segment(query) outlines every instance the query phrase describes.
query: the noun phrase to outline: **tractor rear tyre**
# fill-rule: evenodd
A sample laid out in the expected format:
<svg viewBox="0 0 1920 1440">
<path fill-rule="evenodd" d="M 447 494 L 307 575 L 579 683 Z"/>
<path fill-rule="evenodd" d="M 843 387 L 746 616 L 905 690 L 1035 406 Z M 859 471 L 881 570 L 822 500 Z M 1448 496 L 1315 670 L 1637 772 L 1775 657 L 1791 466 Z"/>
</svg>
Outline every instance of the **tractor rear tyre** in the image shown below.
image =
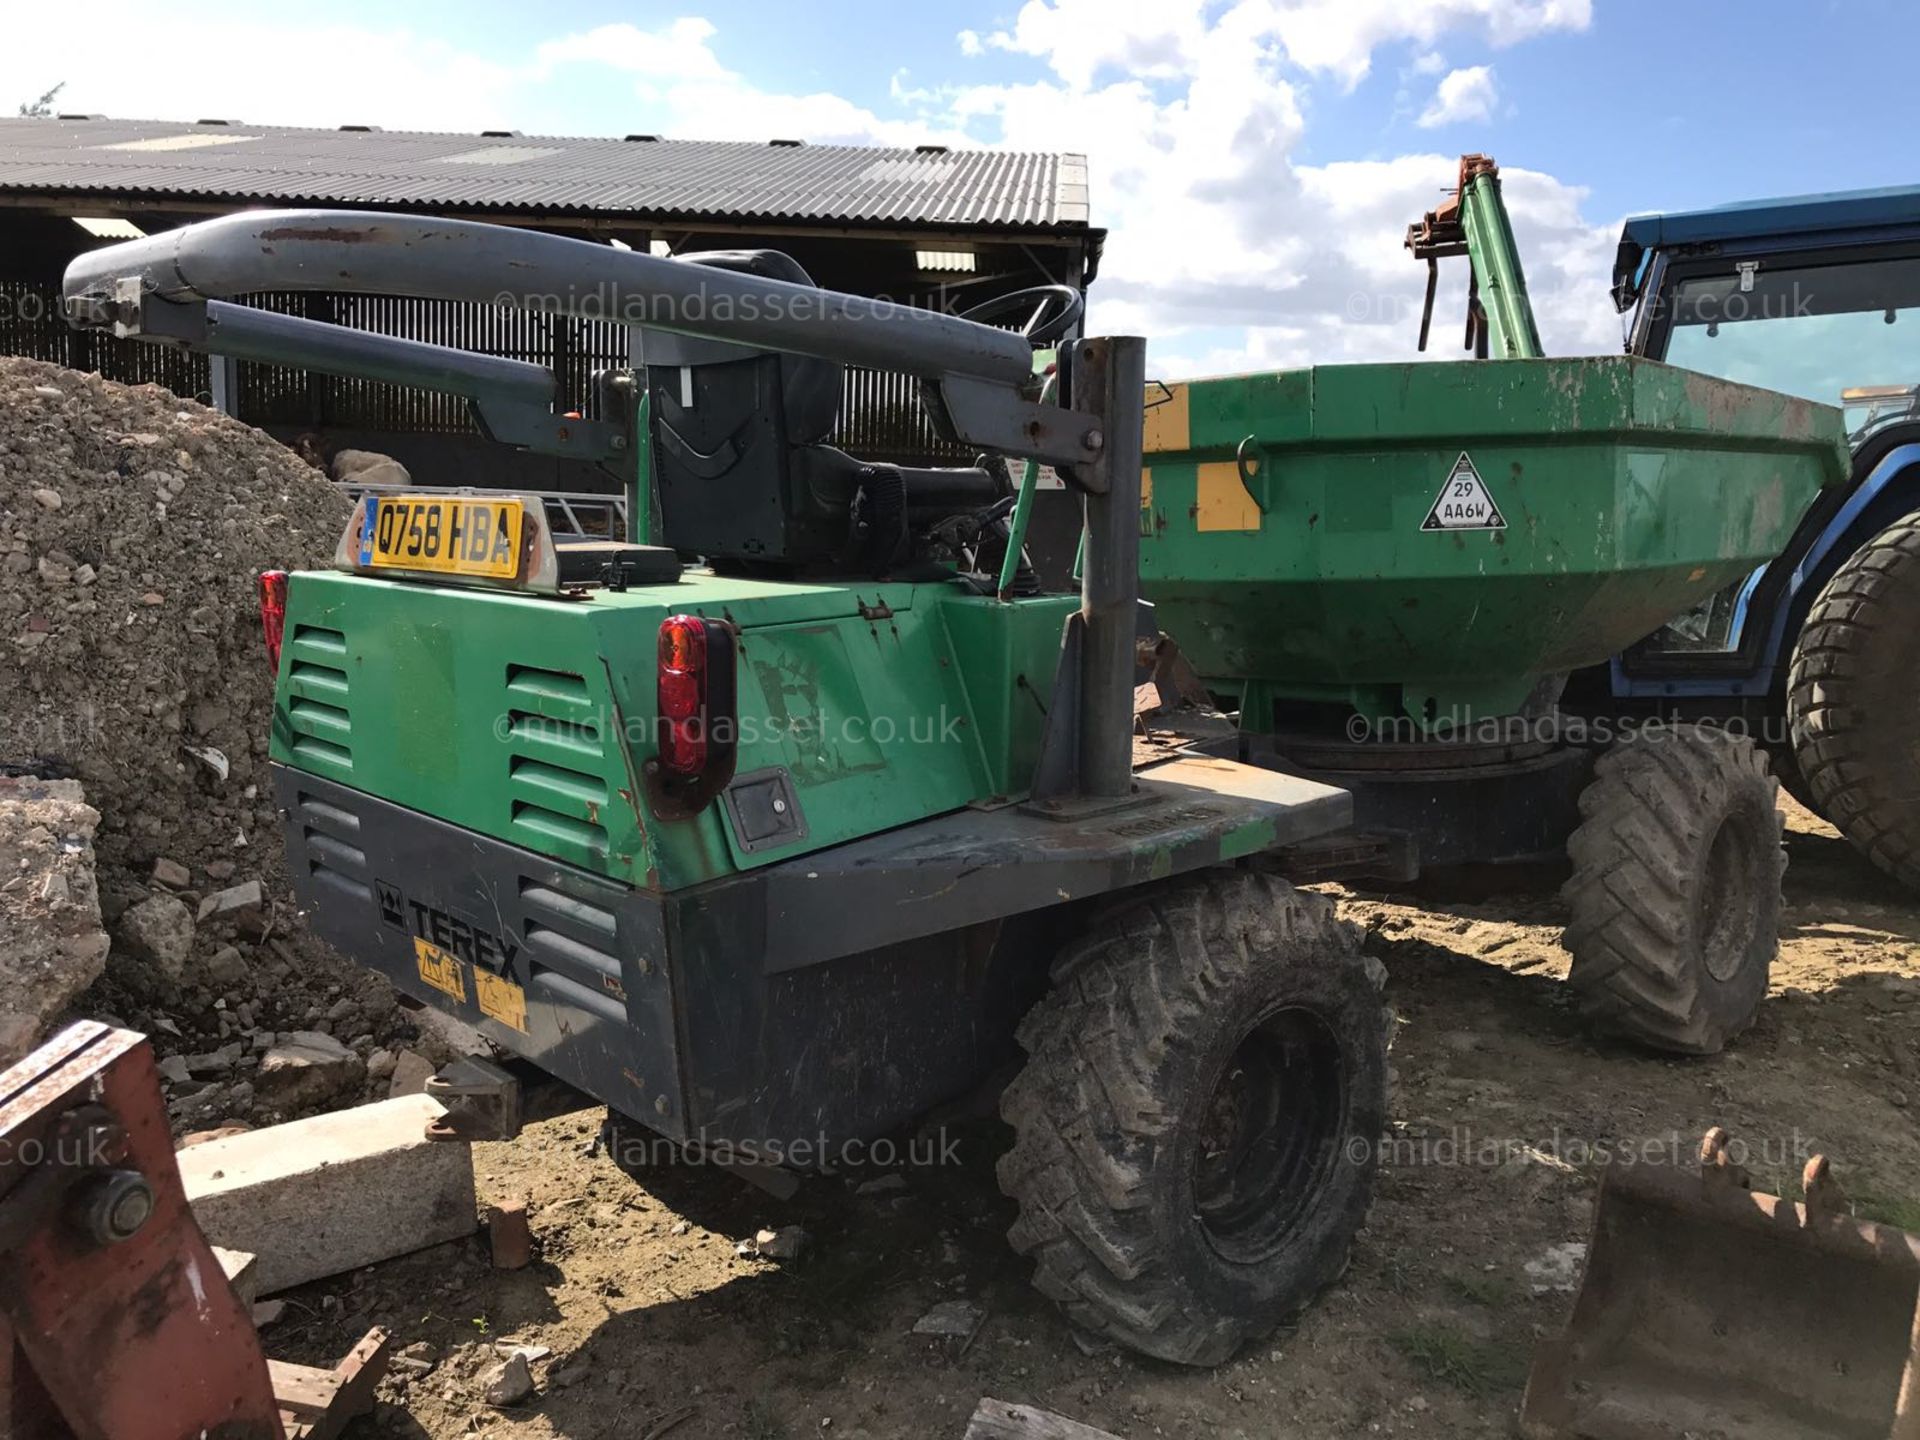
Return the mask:
<svg viewBox="0 0 1920 1440">
<path fill-rule="evenodd" d="M 1025 1018 L 1018 1036 L 1030 1059 L 1001 1100 L 1017 1141 L 997 1165 L 1000 1187 L 1020 1205 L 1009 1240 L 1035 1263 L 1035 1285 L 1086 1331 L 1154 1357 L 1191 1365 L 1215 1365 L 1285 1321 L 1340 1273 L 1369 1203 L 1385 1113 L 1388 1023 L 1381 995 L 1385 968 L 1360 952 L 1358 930 L 1336 919 L 1332 904 L 1261 873 L 1224 869 L 1140 892 L 1103 914 L 1055 962 L 1052 992 Z"/>
<path fill-rule="evenodd" d="M 1776 952 L 1785 858 L 1776 784 L 1760 751 L 1745 738 L 1707 727 L 1664 725 L 1643 730 L 1599 758 L 1594 779 L 1579 799 L 1582 822 L 1567 843 L 1573 871 L 1564 893 L 1572 912 L 1563 941 L 1572 958 L 1571 981 L 1584 1011 L 1600 1029 L 1667 1052 L 1714 1054 L 1751 1024 L 1767 991 L 1770 968 Z"/>
<path fill-rule="evenodd" d="M 1920 662 L 1920 516 L 1908 516 L 1886 528 L 1852 555 L 1830 579 L 1814 603 L 1797 643 L 1789 676 L 1788 715 L 1794 750 L 1817 810 L 1882 871 L 1909 888 L 1920 889 L 1920 702 L 1915 699 L 1914 678 Z"/>
</svg>

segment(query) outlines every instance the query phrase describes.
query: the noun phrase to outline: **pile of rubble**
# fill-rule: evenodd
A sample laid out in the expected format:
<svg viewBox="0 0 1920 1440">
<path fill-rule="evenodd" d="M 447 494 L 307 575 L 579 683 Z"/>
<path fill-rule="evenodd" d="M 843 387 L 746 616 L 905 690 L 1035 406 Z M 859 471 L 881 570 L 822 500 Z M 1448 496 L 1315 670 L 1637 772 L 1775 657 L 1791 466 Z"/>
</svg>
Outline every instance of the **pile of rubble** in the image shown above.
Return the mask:
<svg viewBox="0 0 1920 1440">
<path fill-rule="evenodd" d="M 175 1117 L 182 1125 L 270 1119 L 358 1099 L 370 1085 L 380 1091 L 414 1029 L 383 983 L 347 964 L 300 930 L 281 877 L 280 849 L 266 768 L 272 681 L 258 616 L 257 572 L 327 563 L 350 505 L 325 475 L 264 434 L 154 386 L 128 387 L 33 360 L 0 359 L 0 773 L 79 782 L 0 822 L 0 984 L 34 972 L 33 997 L 8 1000 L 15 1038 L 41 1026 L 101 969 L 100 926 L 114 938 L 104 974 L 75 1008 L 148 1031 L 164 1059 Z M 75 874 L 89 845 L 97 857 L 98 892 Z"/>
<path fill-rule="evenodd" d="M 0 777 L 0 1064 L 10 1064 L 31 1050 L 47 1028 L 101 973 L 110 943 L 101 926 L 92 844 L 99 819 L 76 782 Z"/>
</svg>

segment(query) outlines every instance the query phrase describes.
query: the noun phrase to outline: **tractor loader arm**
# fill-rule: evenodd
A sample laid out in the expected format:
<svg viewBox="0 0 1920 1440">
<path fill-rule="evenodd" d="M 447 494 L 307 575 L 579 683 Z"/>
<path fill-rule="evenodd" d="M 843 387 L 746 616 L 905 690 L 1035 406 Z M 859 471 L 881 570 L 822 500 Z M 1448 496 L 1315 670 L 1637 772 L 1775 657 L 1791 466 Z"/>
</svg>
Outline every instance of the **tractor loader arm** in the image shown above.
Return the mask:
<svg viewBox="0 0 1920 1440">
<path fill-rule="evenodd" d="M 1427 348 L 1440 259 L 1466 255 L 1471 267 L 1465 346 L 1479 358 L 1525 359 L 1542 357 L 1544 352 L 1528 293 L 1524 269 L 1501 190 L 1498 165 L 1487 155 L 1462 156 L 1458 183 L 1452 197 L 1409 228 L 1405 246 L 1429 266 L 1419 343 L 1420 351 Z"/>
</svg>

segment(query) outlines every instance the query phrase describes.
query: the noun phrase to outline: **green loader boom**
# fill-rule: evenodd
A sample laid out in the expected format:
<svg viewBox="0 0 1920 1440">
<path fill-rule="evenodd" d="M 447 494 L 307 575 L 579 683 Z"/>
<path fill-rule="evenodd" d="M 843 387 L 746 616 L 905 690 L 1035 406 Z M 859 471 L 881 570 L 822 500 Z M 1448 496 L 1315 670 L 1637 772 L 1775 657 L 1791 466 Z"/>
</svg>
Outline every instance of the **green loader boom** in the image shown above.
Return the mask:
<svg viewBox="0 0 1920 1440">
<path fill-rule="evenodd" d="M 1490 156 L 1463 156 L 1455 195 L 1408 230 L 1407 248 L 1429 268 L 1418 348 L 1427 349 L 1441 259 L 1465 255 L 1471 261 L 1466 347 L 1479 358 L 1532 359 L 1545 355 L 1528 293 L 1524 269 L 1502 194 L 1498 168 Z"/>
</svg>

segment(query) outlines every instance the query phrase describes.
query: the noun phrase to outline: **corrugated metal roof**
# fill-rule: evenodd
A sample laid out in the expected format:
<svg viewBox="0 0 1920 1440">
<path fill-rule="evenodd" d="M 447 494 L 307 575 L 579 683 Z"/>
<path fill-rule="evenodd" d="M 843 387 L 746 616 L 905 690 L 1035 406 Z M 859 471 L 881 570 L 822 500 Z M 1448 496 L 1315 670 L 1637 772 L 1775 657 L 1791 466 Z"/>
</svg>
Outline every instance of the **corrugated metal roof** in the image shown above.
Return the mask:
<svg viewBox="0 0 1920 1440">
<path fill-rule="evenodd" d="M 575 138 L 341 130 L 69 117 L 56 119 L 0 118 L 0 191 L 352 206 L 407 206 L 663 219 L 707 219 L 1086 230 L 1089 217 L 1086 162 L 1083 155 L 987 150 L 941 150 L 653 139 Z"/>
</svg>

